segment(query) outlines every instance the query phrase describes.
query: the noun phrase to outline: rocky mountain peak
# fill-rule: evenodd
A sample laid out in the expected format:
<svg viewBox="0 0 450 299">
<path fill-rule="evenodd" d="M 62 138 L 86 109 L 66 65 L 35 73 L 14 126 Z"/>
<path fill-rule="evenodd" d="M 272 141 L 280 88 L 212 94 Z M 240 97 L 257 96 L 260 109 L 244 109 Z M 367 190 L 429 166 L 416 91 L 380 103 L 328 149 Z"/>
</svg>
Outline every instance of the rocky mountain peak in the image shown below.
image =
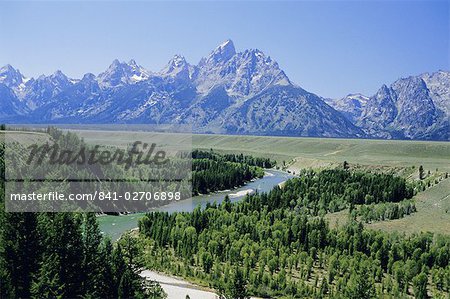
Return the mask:
<svg viewBox="0 0 450 299">
<path fill-rule="evenodd" d="M 95 75 L 91 73 L 86 73 L 83 77 L 80 82 L 85 82 L 92 81 L 96 79 Z"/>
<path fill-rule="evenodd" d="M 129 63 L 123 62 L 118 61 L 120 60 L 115 59 L 105 72 L 102 73 L 97 77 L 99 84 L 102 88 L 110 88 L 130 84 L 136 83 L 145 80 L 147 80 L 150 76 L 149 72 L 139 65 L 132 59 Z"/>
<path fill-rule="evenodd" d="M 199 65 L 208 64 L 218 64 L 225 63 L 231 59 L 236 53 L 235 46 L 234 48 L 234 43 L 229 39 L 228 39 L 213 50 L 207 57 L 202 59 Z"/>
<path fill-rule="evenodd" d="M 277 85 L 291 85 L 290 80 L 280 68 L 277 62 L 273 60 L 258 49 L 252 49 L 237 53 L 231 41 L 227 41 L 218 47 L 206 58 L 202 59 L 198 66 L 198 72 L 195 78 L 198 90 L 203 93 L 208 92 L 211 88 L 223 87 L 229 95 L 239 97 L 253 95 L 258 93 L 270 86 Z"/>
<path fill-rule="evenodd" d="M 25 79 L 18 69 L 16 69 L 9 64 L 7 64 L 0 69 L 0 83 L 4 84 L 10 88 L 16 88 L 25 81 Z"/>
<path fill-rule="evenodd" d="M 70 79 L 63 73 L 59 70 L 58 70 L 51 75 L 49 77 L 50 80 L 56 83 L 62 84 L 66 84 L 70 83 Z"/>
<path fill-rule="evenodd" d="M 159 73 L 160 76 L 165 77 L 169 77 L 174 79 L 178 79 L 189 80 L 191 77 L 193 71 L 193 67 L 187 63 L 185 58 L 182 55 L 176 54 L 168 63 Z"/>
</svg>

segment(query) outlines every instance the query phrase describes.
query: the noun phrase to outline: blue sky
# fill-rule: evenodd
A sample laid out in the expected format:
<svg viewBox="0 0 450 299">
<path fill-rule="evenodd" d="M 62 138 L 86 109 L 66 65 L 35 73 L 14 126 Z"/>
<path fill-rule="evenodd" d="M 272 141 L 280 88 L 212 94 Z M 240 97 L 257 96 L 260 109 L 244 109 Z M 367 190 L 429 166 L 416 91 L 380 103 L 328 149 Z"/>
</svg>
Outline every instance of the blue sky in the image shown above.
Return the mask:
<svg viewBox="0 0 450 299">
<path fill-rule="evenodd" d="M 389 84 L 398 78 L 441 69 L 449 70 L 449 45 L 450 33 L 448 1 L 310 1 L 219 2 L 105 2 L 0 2 L 0 65 L 10 64 L 18 68 L 27 76 L 53 73 L 58 68 L 71 77 L 79 78 L 88 71 L 97 74 L 107 68 L 114 58 L 127 61 L 132 58 L 149 70 L 159 71 L 175 53 L 184 55 L 189 62 L 195 64 L 225 39 L 232 38 L 238 51 L 250 48 L 258 48 L 277 61 L 292 81 L 309 91 L 328 97 L 340 97 L 353 92 L 361 92 L 371 96 L 384 83 Z"/>
</svg>

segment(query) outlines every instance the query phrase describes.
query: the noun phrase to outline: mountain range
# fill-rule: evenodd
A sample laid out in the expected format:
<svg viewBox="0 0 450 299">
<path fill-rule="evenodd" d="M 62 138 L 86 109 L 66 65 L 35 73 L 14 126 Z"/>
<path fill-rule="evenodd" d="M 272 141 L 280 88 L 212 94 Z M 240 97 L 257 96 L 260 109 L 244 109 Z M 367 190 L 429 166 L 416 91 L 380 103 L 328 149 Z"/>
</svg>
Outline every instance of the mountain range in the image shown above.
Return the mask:
<svg viewBox="0 0 450 299">
<path fill-rule="evenodd" d="M 97 75 L 87 73 L 80 79 L 70 79 L 59 70 L 49 76 L 41 76 L 37 78 L 27 78 L 18 70 L 9 65 L 0 68 L 0 123 L 113 123 L 191 124 L 195 133 L 209 133 L 330 137 L 441 140 L 450 141 L 450 72 L 440 71 L 399 79 L 389 86 L 383 85 L 372 97 L 354 93 L 340 99 L 325 98 L 305 90 L 293 83 L 274 60 L 259 50 L 253 49 L 237 52 L 232 41 L 227 40 L 216 48 L 196 65 L 189 64 L 183 56 L 176 54 L 160 72 L 150 72 L 132 60 L 128 62 L 113 61 L 106 71 Z"/>
</svg>

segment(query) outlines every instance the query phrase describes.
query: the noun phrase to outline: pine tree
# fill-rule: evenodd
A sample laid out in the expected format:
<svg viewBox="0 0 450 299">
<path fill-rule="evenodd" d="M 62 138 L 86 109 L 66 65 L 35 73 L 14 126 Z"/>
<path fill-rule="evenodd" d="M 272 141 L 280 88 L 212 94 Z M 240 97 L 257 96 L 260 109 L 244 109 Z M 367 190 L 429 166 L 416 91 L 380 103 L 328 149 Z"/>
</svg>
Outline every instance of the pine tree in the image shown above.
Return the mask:
<svg viewBox="0 0 450 299">
<path fill-rule="evenodd" d="M 98 293 L 101 294 L 101 297 L 107 299 L 111 298 L 115 298 L 115 293 L 116 295 L 115 289 L 113 269 L 112 256 L 113 250 L 113 246 L 110 239 L 107 237 L 102 240 L 99 252 L 100 262 L 99 270 L 98 270 L 101 275 L 101 279 L 98 286 Z"/>
<path fill-rule="evenodd" d="M 347 170 L 349 167 L 349 165 L 347 161 L 344 161 L 343 164 L 343 169 Z"/>
<path fill-rule="evenodd" d="M 1 241 L 0 250 L 0 263 L 4 265 L 3 276 L 11 282 L 8 287 L 10 293 L 13 291 L 12 297 L 21 298 L 26 298 L 30 297 L 30 289 L 32 282 L 32 275 L 38 270 L 39 264 L 38 265 L 40 251 L 39 240 L 39 234 L 37 228 L 37 214 L 33 213 L 4 213 L 2 216 L 2 225 L 0 241 Z"/>
<path fill-rule="evenodd" d="M 419 168 L 419 179 L 422 180 L 424 179 L 424 169 L 422 165 L 420 165 Z"/>
<path fill-rule="evenodd" d="M 61 266 L 59 257 L 56 253 L 46 254 L 42 261 L 41 268 L 37 274 L 37 278 L 33 283 L 31 289 L 31 298 L 37 298 L 35 299 L 44 298 L 54 299 L 59 298 L 64 298 L 68 296 L 66 293 L 63 282 L 61 281 L 60 276 L 59 270 Z"/>
<path fill-rule="evenodd" d="M 226 211 L 231 212 L 231 201 L 228 195 L 226 195 L 222 204 L 223 207 Z"/>
<path fill-rule="evenodd" d="M 375 285 L 374 280 L 370 278 L 368 269 L 364 268 L 360 270 L 360 273 L 354 272 L 351 276 L 348 282 L 347 291 L 347 297 L 351 299 L 368 299 L 376 297 Z"/>
<path fill-rule="evenodd" d="M 39 226 L 39 231 L 43 233 L 42 246 L 44 250 L 39 272 L 33 284 L 34 295 L 38 297 L 40 292 L 48 288 L 47 285 L 51 286 L 48 292 L 54 294 L 55 298 L 59 296 L 70 297 L 75 297 L 83 295 L 82 286 L 82 280 L 85 278 L 82 270 L 83 262 L 83 245 L 81 231 L 81 224 L 78 218 L 69 213 L 51 213 L 42 215 Z"/>
<path fill-rule="evenodd" d="M 413 286 L 415 298 L 419 299 L 423 299 L 428 298 L 427 291 L 427 281 L 428 279 L 426 274 L 422 272 L 422 273 L 413 278 Z"/>
<path fill-rule="evenodd" d="M 328 282 L 326 278 L 323 278 L 320 288 L 320 293 L 322 296 L 326 295 L 329 291 L 329 287 Z"/>
<path fill-rule="evenodd" d="M 83 233 L 83 246 L 84 251 L 83 268 L 85 275 L 83 282 L 83 291 L 86 297 L 99 297 L 103 294 L 100 293 L 100 288 L 103 284 L 103 274 L 101 270 L 107 271 L 107 269 L 102 269 L 102 258 L 108 258 L 101 255 L 100 248 L 102 238 L 95 215 L 94 213 L 87 213 L 84 218 Z"/>
<path fill-rule="evenodd" d="M 122 251 L 120 244 L 113 250 L 112 259 L 112 271 L 115 294 L 115 297 L 119 296 L 118 295 L 117 291 L 121 282 L 122 276 L 125 271 L 127 267 L 125 263 Z"/>
<path fill-rule="evenodd" d="M 135 296 L 135 290 L 133 280 L 133 274 L 131 270 L 127 267 L 126 268 L 122 276 L 121 276 L 119 285 L 118 290 L 118 298 L 121 299 L 127 299 L 134 298 Z"/>
<path fill-rule="evenodd" d="M 248 298 L 246 287 L 247 282 L 246 281 L 241 270 L 237 266 L 232 272 L 231 278 L 229 279 L 226 292 L 226 298 L 229 299 L 244 299 Z"/>
</svg>

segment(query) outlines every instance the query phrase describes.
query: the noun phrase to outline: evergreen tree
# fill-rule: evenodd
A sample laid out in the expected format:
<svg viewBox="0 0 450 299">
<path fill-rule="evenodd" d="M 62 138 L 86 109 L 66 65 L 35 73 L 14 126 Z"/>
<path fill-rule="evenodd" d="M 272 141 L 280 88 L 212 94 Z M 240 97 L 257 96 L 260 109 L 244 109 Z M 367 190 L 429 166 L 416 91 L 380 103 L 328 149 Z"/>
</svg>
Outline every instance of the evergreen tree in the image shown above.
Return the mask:
<svg viewBox="0 0 450 299">
<path fill-rule="evenodd" d="M 422 165 L 420 165 L 419 168 L 419 179 L 422 180 L 424 179 L 424 169 Z"/>
<path fill-rule="evenodd" d="M 244 299 L 248 298 L 246 287 L 247 282 L 246 281 L 244 277 L 242 272 L 239 267 L 236 267 L 232 272 L 231 278 L 229 280 L 227 286 L 226 292 L 226 296 L 224 296 L 228 299 Z"/>
<path fill-rule="evenodd" d="M 121 276 L 119 285 L 118 290 L 118 298 L 121 299 L 130 299 L 135 297 L 135 291 L 133 279 L 133 274 L 131 270 L 127 266 L 124 272 Z"/>
<path fill-rule="evenodd" d="M 353 272 L 348 283 L 347 290 L 347 294 L 348 298 L 355 299 L 368 299 L 376 297 L 375 283 L 369 274 L 369 269 L 364 267 L 358 271 Z"/>
<path fill-rule="evenodd" d="M 30 298 L 30 289 L 32 282 L 32 276 L 38 269 L 39 256 L 40 250 L 39 235 L 37 227 L 37 214 L 33 213 L 3 213 L 2 218 L 2 228 L 0 234 L 0 266 L 4 267 L 1 275 L 10 283 L 7 287 L 12 298 Z M 6 290 L 1 292 L 6 294 Z"/>
<path fill-rule="evenodd" d="M 45 255 L 35 281 L 33 283 L 31 289 L 31 298 L 37 298 L 35 299 L 43 298 L 56 299 L 70 297 L 65 288 L 64 283 L 61 279 L 60 274 L 60 269 L 61 265 L 60 258 L 57 253 L 51 253 Z"/>
<path fill-rule="evenodd" d="M 413 281 L 413 286 L 415 298 L 419 299 L 423 299 L 428 298 L 427 291 L 427 283 L 428 279 L 426 274 L 422 272 L 422 273 L 413 278 L 412 283 Z"/>
<path fill-rule="evenodd" d="M 326 295 L 329 291 L 329 287 L 328 282 L 326 278 L 323 278 L 320 288 L 320 293 L 322 296 Z"/>
<path fill-rule="evenodd" d="M 86 297 L 101 297 L 102 293 L 99 291 L 104 291 L 104 279 L 102 271 L 107 271 L 106 267 L 102 267 L 102 263 L 107 262 L 103 259 L 108 259 L 105 252 L 102 253 L 100 249 L 102 238 L 95 215 L 94 213 L 87 213 L 84 218 L 83 233 L 83 242 L 84 248 L 83 257 L 84 255 L 83 264 L 83 268 L 85 275 L 83 281 L 83 291 Z"/>
<path fill-rule="evenodd" d="M 100 263 L 98 272 L 101 274 L 101 278 L 97 287 L 98 289 L 98 293 L 101 294 L 101 297 L 106 299 L 115 298 L 115 289 L 113 269 L 112 255 L 113 251 L 113 246 L 110 239 L 107 237 L 102 240 L 100 247 L 99 254 Z"/>
</svg>

